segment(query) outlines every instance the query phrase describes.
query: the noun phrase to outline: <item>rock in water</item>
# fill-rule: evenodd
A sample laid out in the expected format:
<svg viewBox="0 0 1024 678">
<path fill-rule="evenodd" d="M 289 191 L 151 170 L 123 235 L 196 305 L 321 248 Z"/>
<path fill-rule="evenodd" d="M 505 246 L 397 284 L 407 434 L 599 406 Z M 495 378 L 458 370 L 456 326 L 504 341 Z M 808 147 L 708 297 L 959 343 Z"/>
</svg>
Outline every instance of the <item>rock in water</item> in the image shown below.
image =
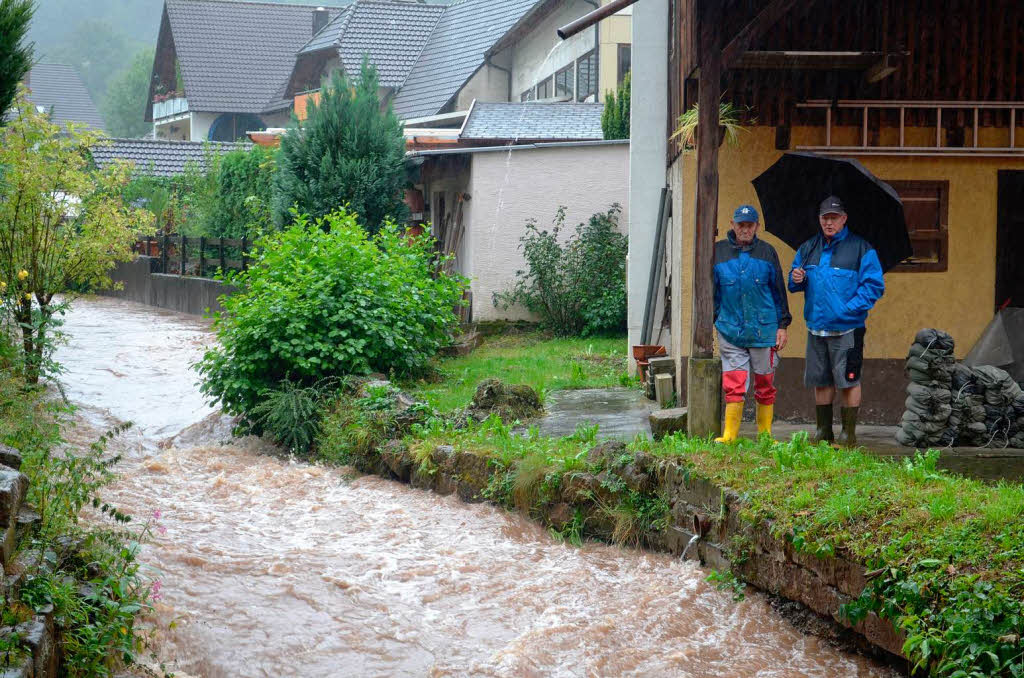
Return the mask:
<svg viewBox="0 0 1024 678">
<path fill-rule="evenodd" d="M 496 414 L 505 422 L 528 419 L 537 416 L 543 412 L 539 396 L 531 387 L 524 385 L 508 385 L 496 379 L 487 379 L 478 385 L 474 397 L 467 410 L 467 414 L 478 421 L 482 421 L 492 414 Z"/>
</svg>

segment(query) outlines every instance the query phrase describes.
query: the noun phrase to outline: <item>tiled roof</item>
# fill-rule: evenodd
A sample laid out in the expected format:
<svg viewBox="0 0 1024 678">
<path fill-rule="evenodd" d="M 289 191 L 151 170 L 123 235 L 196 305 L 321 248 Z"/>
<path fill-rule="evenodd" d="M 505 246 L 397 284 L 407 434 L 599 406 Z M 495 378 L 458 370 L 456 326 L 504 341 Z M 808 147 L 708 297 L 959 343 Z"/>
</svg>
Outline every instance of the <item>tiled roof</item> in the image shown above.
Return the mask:
<svg viewBox="0 0 1024 678">
<path fill-rule="evenodd" d="M 314 5 L 296 5 L 225 0 L 167 0 L 165 5 L 184 82 L 190 110 L 212 112 L 263 113 L 280 106 L 298 52 L 312 37 Z M 330 16 L 335 18 L 341 9 L 332 6 Z"/>
<path fill-rule="evenodd" d="M 92 157 L 101 170 L 117 160 L 134 162 L 136 173 L 160 177 L 170 177 L 183 174 L 189 162 L 195 162 L 200 169 L 205 169 L 207 152 L 223 154 L 236 149 L 251 147 L 251 144 L 241 144 L 217 142 L 175 141 L 156 139 L 111 139 L 109 143 L 96 146 L 92 150 Z"/>
<path fill-rule="evenodd" d="M 486 103 L 476 102 L 473 107 L 460 136 L 461 140 L 522 140 L 539 141 L 598 140 L 603 139 L 601 121 L 603 104 L 571 103 L 540 103 L 534 102 L 518 103 Z"/>
<path fill-rule="evenodd" d="M 300 55 L 330 47 L 335 49 L 346 71 L 351 74 L 359 72 L 364 54 L 368 55 L 371 63 L 376 66 L 381 86 L 397 88 L 404 83 L 426 43 L 439 17 L 446 11 L 444 6 L 382 0 L 356 0 L 355 4 L 346 10 L 319 33 L 304 47 Z"/>
<path fill-rule="evenodd" d="M 102 131 L 104 127 L 104 122 L 78 73 L 70 65 L 40 63 L 33 66 L 28 75 L 29 99 L 35 106 L 44 106 L 48 113 L 52 110 L 52 120 L 62 126 L 69 121 L 86 125 L 92 129 Z"/>
<path fill-rule="evenodd" d="M 439 20 L 415 66 L 394 101 L 394 111 L 403 119 L 433 115 L 439 112 L 484 62 L 484 54 L 532 9 L 539 4 L 539 0 L 462 0 L 449 6 Z"/>
</svg>

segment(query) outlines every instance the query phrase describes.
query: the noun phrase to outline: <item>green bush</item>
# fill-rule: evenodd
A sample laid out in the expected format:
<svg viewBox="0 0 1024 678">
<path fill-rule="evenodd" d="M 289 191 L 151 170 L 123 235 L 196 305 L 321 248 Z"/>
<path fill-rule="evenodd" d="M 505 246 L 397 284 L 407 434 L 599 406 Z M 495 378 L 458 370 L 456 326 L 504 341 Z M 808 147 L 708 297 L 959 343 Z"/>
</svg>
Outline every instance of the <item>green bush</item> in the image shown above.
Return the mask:
<svg viewBox="0 0 1024 678">
<path fill-rule="evenodd" d="M 271 207 L 276 150 L 257 145 L 247 150 L 240 149 L 227 153 L 220 159 L 217 177 L 218 189 L 216 210 L 209 220 L 209 236 L 236 239 L 245 237 L 252 238 L 268 229 L 272 223 Z"/>
<path fill-rule="evenodd" d="M 249 416 L 256 428 L 268 435 L 279 445 L 292 452 L 304 453 L 309 451 L 320 430 L 321 420 L 330 390 L 326 385 L 300 386 L 289 380 L 284 380 L 278 388 L 269 389 L 260 394 L 262 399 L 251 411 Z"/>
<path fill-rule="evenodd" d="M 346 205 L 368 231 L 375 232 L 389 217 L 400 224 L 409 211 L 403 201 L 403 190 L 408 184 L 405 168 L 405 142 L 401 124 L 390 108 L 381 104 L 376 71 L 365 59 L 358 79 L 349 80 L 339 69 L 334 71 L 330 82 L 324 82 L 319 103 L 310 100 L 307 121 L 293 121 L 293 129 L 282 138 L 275 180 L 274 213 L 278 225 L 289 223 L 292 207 L 316 219 Z"/>
<path fill-rule="evenodd" d="M 618 88 L 617 94 L 610 91 L 606 94 L 604 109 L 602 115 L 602 121 L 603 139 L 608 140 L 630 139 L 631 75 L 627 73 L 622 84 Z"/>
<path fill-rule="evenodd" d="M 521 246 L 528 269 L 517 271 L 517 281 L 511 290 L 494 294 L 494 304 L 504 309 L 518 303 L 539 316 L 542 327 L 561 336 L 606 334 L 624 331 L 626 322 L 626 305 L 625 272 L 627 249 L 627 237 L 617 231 L 621 207 L 616 203 L 606 212 L 593 215 L 587 224 L 578 224 L 573 235 L 563 244 L 558 237 L 564 227 L 566 207 L 559 208 L 551 231 L 538 229 L 535 219 L 527 221 L 527 233 L 521 239 Z"/>
<path fill-rule="evenodd" d="M 439 271 L 433 240 L 423 237 L 408 239 L 389 221 L 376 236 L 368 236 L 351 213 L 341 210 L 315 222 L 296 213 L 294 225 L 257 240 L 252 267 L 231 279 L 242 291 L 221 300 L 224 310 L 215 317 L 219 346 L 207 352 L 199 364 L 203 392 L 231 414 L 249 414 L 261 399 L 260 393 L 290 379 L 300 386 L 309 386 L 331 377 L 374 372 L 414 373 L 422 369 L 446 342 L 457 320 L 454 310 L 460 302 L 466 281 Z"/>
</svg>

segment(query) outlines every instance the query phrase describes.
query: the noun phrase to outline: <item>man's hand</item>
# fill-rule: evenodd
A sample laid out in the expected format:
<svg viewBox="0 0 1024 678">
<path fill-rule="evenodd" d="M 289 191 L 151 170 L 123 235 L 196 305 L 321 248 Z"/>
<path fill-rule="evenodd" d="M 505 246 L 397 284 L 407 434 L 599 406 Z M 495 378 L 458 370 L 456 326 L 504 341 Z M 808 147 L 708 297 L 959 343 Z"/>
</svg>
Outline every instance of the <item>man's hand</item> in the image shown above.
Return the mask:
<svg viewBox="0 0 1024 678">
<path fill-rule="evenodd" d="M 794 283 L 799 284 L 804 283 L 806 276 L 806 271 L 802 268 L 797 268 L 792 270 L 792 279 Z"/>
<path fill-rule="evenodd" d="M 783 328 L 779 328 L 777 331 L 776 340 L 776 350 L 781 352 L 787 344 L 788 340 L 788 333 L 787 329 Z"/>
</svg>

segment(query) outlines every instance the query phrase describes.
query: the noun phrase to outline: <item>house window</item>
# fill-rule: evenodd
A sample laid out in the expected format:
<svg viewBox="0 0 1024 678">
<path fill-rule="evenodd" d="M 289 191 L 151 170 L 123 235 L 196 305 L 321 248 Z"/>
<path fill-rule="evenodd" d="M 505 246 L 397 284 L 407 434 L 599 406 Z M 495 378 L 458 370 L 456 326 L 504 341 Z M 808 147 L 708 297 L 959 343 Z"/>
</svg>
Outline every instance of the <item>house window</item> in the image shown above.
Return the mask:
<svg viewBox="0 0 1024 678">
<path fill-rule="evenodd" d="M 540 81 L 537 86 L 537 99 L 540 100 L 551 98 L 552 94 L 553 78 L 549 77 L 544 80 Z"/>
<path fill-rule="evenodd" d="M 888 183 L 896 190 L 904 206 L 905 219 L 913 249 L 913 255 L 906 261 L 893 268 L 894 271 L 911 272 L 946 272 L 948 264 L 948 181 L 889 181 Z"/>
<path fill-rule="evenodd" d="M 521 95 L 521 102 L 531 101 L 535 99 L 535 90 L 532 88 L 525 90 Z"/>
<path fill-rule="evenodd" d="M 631 70 L 631 44 L 618 44 L 618 84 L 620 85 L 624 82 L 625 77 Z"/>
<path fill-rule="evenodd" d="M 597 91 L 597 56 L 596 52 L 592 50 L 581 58 L 576 63 L 577 101 L 584 102 L 590 97 L 595 96 Z"/>
<path fill-rule="evenodd" d="M 568 97 L 570 100 L 573 96 L 573 67 L 571 63 L 570 65 L 556 73 L 554 77 L 555 87 L 555 97 Z"/>
</svg>

